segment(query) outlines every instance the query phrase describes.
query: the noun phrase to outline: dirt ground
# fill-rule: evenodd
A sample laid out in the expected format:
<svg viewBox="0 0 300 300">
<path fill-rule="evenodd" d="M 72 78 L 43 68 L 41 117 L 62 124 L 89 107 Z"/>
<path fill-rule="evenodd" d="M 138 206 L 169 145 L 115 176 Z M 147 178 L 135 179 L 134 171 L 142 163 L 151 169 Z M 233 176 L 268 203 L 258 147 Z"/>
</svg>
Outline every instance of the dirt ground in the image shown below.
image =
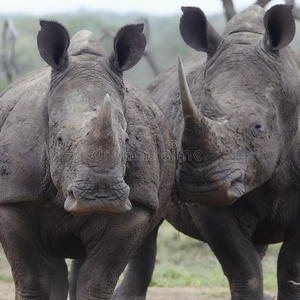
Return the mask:
<svg viewBox="0 0 300 300">
<path fill-rule="evenodd" d="M 201 300 L 230 300 L 229 294 L 226 288 L 220 288 L 217 291 L 218 294 L 224 294 L 228 293 L 228 296 L 224 297 L 220 297 L 208 296 L 206 295 L 212 295 L 215 291 L 211 289 L 205 288 L 201 289 L 190 287 L 167 288 L 161 287 L 150 287 L 147 296 L 147 300 Z M 11 281 L 4 281 L 0 279 L 0 300 L 14 300 L 14 283 Z M 10 269 L 8 263 L 2 260 L 0 266 L 1 275 L 2 273 L 8 278 L 11 274 Z"/>
<path fill-rule="evenodd" d="M 147 300 L 175 300 L 173 299 L 180 300 L 230 300 L 230 296 L 224 297 L 217 297 L 205 295 L 208 291 L 208 293 L 213 293 L 212 289 L 211 288 L 209 292 L 207 289 L 201 289 L 190 287 L 167 288 L 161 287 L 152 287 L 151 289 L 150 287 L 147 296 Z"/>
<path fill-rule="evenodd" d="M 230 300 L 230 297 L 217 298 L 210 296 L 203 296 L 201 289 L 190 287 L 166 288 L 150 287 L 148 293 L 147 300 L 175 300 L 173 299 L 180 300 L 210 300 L 214 299 L 219 300 Z M 13 283 L 9 282 L 4 282 L 0 281 L 0 300 L 14 300 L 14 287 Z"/>
<path fill-rule="evenodd" d="M 229 292 L 226 296 L 213 296 L 214 292 L 213 288 L 205 288 L 201 289 L 190 287 L 167 288 L 161 287 L 150 287 L 147 296 L 147 300 L 175 300 L 173 299 L 180 300 L 230 300 Z M 12 282 L 6 282 L 0 281 L 0 300 L 14 300 L 14 286 Z M 268 295 L 273 296 L 276 294 L 274 292 L 268 291 Z"/>
</svg>

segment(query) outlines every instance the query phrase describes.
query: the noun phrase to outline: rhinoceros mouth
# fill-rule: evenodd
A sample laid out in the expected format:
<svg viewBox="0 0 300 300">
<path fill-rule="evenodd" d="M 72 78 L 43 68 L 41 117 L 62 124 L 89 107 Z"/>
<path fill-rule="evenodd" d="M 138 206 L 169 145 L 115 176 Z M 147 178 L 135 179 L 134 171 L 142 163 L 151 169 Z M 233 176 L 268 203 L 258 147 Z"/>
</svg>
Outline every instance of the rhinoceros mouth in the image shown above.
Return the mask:
<svg viewBox="0 0 300 300">
<path fill-rule="evenodd" d="M 129 199 L 129 194 L 130 188 L 124 183 L 118 186 L 118 189 L 100 189 L 95 191 L 91 190 L 83 190 L 74 185 L 70 185 L 68 188 L 68 196 L 64 204 L 64 208 L 68 211 L 75 215 L 86 215 L 94 213 L 123 214 L 131 210 L 132 209 L 132 205 Z"/>
<path fill-rule="evenodd" d="M 237 200 L 244 195 L 245 191 L 244 183 L 240 176 L 232 180 L 229 180 L 210 183 L 192 182 L 188 182 L 184 181 L 180 178 L 177 178 L 177 189 L 179 197 L 182 201 L 190 203 L 199 203 L 204 205 L 221 206 L 228 206 L 233 204 Z"/>
</svg>

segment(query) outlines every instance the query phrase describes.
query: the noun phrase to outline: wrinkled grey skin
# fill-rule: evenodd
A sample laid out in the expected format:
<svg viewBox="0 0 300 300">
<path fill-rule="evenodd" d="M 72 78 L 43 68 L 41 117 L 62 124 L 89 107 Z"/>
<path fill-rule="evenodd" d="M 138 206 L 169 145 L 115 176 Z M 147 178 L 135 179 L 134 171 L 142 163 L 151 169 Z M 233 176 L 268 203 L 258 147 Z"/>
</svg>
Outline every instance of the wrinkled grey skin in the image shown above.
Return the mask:
<svg viewBox="0 0 300 300">
<path fill-rule="evenodd" d="M 109 56 L 90 32 L 82 31 L 76 34 L 70 44 L 67 29 L 55 22 L 41 21 L 42 28 L 38 36 L 38 46 L 41 56 L 50 66 L 35 71 L 21 78 L 2 93 L 0 101 L 0 240 L 12 269 L 16 290 L 16 299 L 66 299 L 68 292 L 68 275 L 64 257 L 78 259 L 83 263 L 80 269 L 71 273 L 71 299 L 110 299 L 120 274 L 144 237 L 160 222 L 174 183 L 175 162 L 171 136 L 166 119 L 148 95 L 122 76 L 123 72 L 134 66 L 142 56 L 145 46 L 145 38 L 142 33 L 143 25 L 125 25 L 115 37 L 113 51 Z M 163 158 L 168 154 L 169 160 Z"/>
<path fill-rule="evenodd" d="M 278 300 L 291 300 L 300 298 L 300 264 L 299 163 L 300 134 L 298 130 L 300 90 L 299 58 L 287 47 L 293 38 L 295 27 L 290 6 L 273 6 L 268 12 L 257 6 L 252 6 L 236 16 L 229 22 L 221 36 L 213 29 L 200 9 L 188 7 L 184 8 L 180 26 L 182 36 L 186 43 L 197 50 L 206 52 L 205 56 L 197 54 L 184 60 L 184 66 L 191 97 L 181 71 L 179 76 L 181 89 L 179 89 L 176 66 L 160 76 L 148 87 L 152 97 L 158 101 L 181 144 L 178 152 L 186 158 L 179 164 L 176 184 L 179 198 L 182 203 L 180 214 L 176 214 L 176 197 L 173 198 L 174 210 L 168 208 L 165 218 L 180 230 L 192 233 L 193 224 L 187 221 L 190 215 L 203 240 L 207 242 L 219 260 L 228 279 L 233 300 L 263 299 L 262 270 L 259 255 L 254 245 L 283 242 L 278 259 Z M 183 208 L 185 201 L 187 206 L 187 213 Z"/>
</svg>

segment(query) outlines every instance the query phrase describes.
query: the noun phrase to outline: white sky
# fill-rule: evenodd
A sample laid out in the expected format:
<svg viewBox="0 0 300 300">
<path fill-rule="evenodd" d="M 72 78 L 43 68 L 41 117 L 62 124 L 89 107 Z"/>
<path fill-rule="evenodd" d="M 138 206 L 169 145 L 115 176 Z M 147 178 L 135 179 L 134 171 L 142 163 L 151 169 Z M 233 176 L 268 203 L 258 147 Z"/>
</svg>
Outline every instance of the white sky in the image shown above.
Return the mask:
<svg viewBox="0 0 300 300">
<path fill-rule="evenodd" d="M 83 9 L 88 10 L 106 10 L 124 14 L 128 12 L 135 12 L 163 16 L 168 15 L 181 14 L 180 6 L 198 6 L 207 14 L 211 14 L 221 12 L 223 11 L 221 0 L 138 0 L 1 0 L 0 11 L 1 14 L 23 13 L 39 16 L 52 13 L 77 12 Z M 234 0 L 236 10 L 239 11 L 254 3 L 256 0 Z M 286 3 L 284 1 L 276 0 L 272 0 L 269 6 Z M 296 4 L 300 7 L 300 0 L 296 0 Z"/>
</svg>

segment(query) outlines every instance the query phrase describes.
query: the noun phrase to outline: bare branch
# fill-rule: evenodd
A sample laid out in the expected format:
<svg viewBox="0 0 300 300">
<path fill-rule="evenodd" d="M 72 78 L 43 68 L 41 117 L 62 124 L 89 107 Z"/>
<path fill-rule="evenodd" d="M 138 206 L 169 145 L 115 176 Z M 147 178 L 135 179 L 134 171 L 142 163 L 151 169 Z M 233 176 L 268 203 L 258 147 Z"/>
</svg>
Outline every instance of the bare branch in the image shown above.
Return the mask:
<svg viewBox="0 0 300 300">
<path fill-rule="evenodd" d="M 293 14 L 294 18 L 300 20 L 300 10 L 295 3 L 295 1 L 293 0 L 286 0 L 286 4 L 289 5 L 293 5 L 293 8 L 294 6 L 292 13 L 293 11 Z"/>
<path fill-rule="evenodd" d="M 102 33 L 102 34 L 99 39 L 99 41 L 101 41 L 107 38 L 112 39 L 114 38 L 115 34 L 114 32 L 102 25 L 98 25 L 99 28 Z"/>
<path fill-rule="evenodd" d="M 8 23 L 7 20 L 5 20 L 4 25 L 2 37 L 2 45 L 1 54 L 0 59 L 1 57 L 1 63 L 4 69 L 8 83 L 11 83 L 12 81 L 12 75 L 8 62 L 6 52 L 8 51 L 6 50 L 8 45 L 7 40 Z"/>
<path fill-rule="evenodd" d="M 264 8 L 271 0 L 257 0 L 255 4 L 260 6 Z"/>
<path fill-rule="evenodd" d="M 18 36 L 18 33 L 12 21 L 7 19 L 6 21 L 5 19 L 2 37 L 2 47 L 0 53 L 0 63 L 2 64 L 8 83 L 11 83 L 13 79 L 13 72 L 14 70 L 17 74 L 18 73 L 18 69 L 17 65 L 15 61 L 15 46 L 16 40 Z M 9 54 L 10 51 L 10 56 Z"/>
<path fill-rule="evenodd" d="M 10 58 L 10 64 L 14 70 L 18 75 L 19 71 L 19 70 L 15 60 L 15 46 L 18 35 L 18 33 L 15 27 L 13 22 L 9 18 L 8 22 L 8 26 L 10 30 L 11 34 L 9 41 L 10 41 L 10 49 L 11 53 Z"/>
<path fill-rule="evenodd" d="M 154 75 L 156 76 L 160 73 L 159 70 L 159 69 L 154 60 L 150 50 L 149 51 L 150 33 L 150 29 L 149 22 L 147 18 L 143 18 L 143 19 L 136 20 L 139 22 L 143 22 L 145 24 L 144 33 L 146 37 L 148 47 L 147 45 L 147 47 L 144 52 L 144 57 L 147 61 L 149 65 L 152 70 Z"/>
<path fill-rule="evenodd" d="M 160 73 L 159 69 L 154 61 L 154 60 L 149 50 L 146 49 L 144 53 L 144 56 L 150 66 L 150 67 L 152 70 L 154 75 L 156 76 Z"/>
<path fill-rule="evenodd" d="M 224 9 L 225 11 L 225 13 L 227 21 L 228 21 L 236 14 L 232 0 L 222 0 Z"/>
<path fill-rule="evenodd" d="M 295 8 L 295 1 L 293 0 L 286 0 L 286 4 L 289 5 L 293 5 Z"/>
</svg>

